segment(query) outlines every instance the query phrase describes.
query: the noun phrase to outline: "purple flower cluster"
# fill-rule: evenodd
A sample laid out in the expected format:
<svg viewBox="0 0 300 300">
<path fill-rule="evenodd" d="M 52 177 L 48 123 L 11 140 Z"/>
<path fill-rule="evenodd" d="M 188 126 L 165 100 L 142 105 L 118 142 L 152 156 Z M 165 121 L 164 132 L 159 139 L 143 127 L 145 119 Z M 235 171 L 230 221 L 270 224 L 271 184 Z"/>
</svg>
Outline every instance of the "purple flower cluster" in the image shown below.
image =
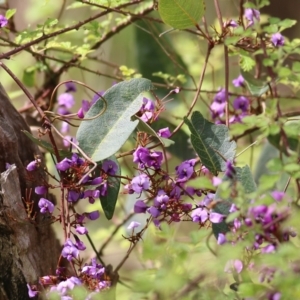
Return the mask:
<svg viewBox="0 0 300 300">
<path fill-rule="evenodd" d="M 248 232 L 251 229 L 256 231 L 255 238 L 252 245 L 253 249 L 262 251 L 260 253 L 271 253 L 275 251 L 280 243 L 289 241 L 290 237 L 295 237 L 295 232 L 290 228 L 284 228 L 282 223 L 286 220 L 290 213 L 290 208 L 285 208 L 283 209 L 279 207 L 279 201 L 282 201 L 284 194 L 281 192 L 275 191 L 271 193 L 273 195 L 275 202 L 269 205 L 264 204 L 256 205 L 252 205 L 243 216 L 242 218 L 236 218 L 231 225 L 231 231 L 237 234 L 237 239 L 240 239 L 244 235 L 239 231 L 242 229 Z M 227 242 L 225 234 L 219 234 L 218 243 L 221 244 Z M 236 212 L 240 210 L 233 204 L 230 209 L 230 212 Z M 241 227 L 243 223 L 245 227 Z"/>
<path fill-rule="evenodd" d="M 138 164 L 138 165 L 140 169 L 144 169 L 145 167 L 149 168 L 160 169 L 162 163 L 163 157 L 162 152 L 158 151 L 152 151 L 147 148 L 139 146 L 134 152 L 133 155 L 133 162 Z"/>
<path fill-rule="evenodd" d="M 138 114 L 140 116 L 141 120 L 147 123 L 148 122 L 156 119 L 155 110 L 155 106 L 153 101 L 149 99 L 144 97 L 143 99 L 143 103 L 141 108 Z"/>
</svg>

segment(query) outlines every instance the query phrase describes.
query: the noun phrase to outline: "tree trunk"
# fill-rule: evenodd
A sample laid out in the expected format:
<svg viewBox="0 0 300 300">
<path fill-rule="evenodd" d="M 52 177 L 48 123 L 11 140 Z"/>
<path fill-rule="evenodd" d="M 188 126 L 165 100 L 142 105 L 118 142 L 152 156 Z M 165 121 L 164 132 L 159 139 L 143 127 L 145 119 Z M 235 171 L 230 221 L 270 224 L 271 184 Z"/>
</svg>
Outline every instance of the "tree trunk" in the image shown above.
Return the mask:
<svg viewBox="0 0 300 300">
<path fill-rule="evenodd" d="M 55 274 L 56 265 L 60 250 L 59 242 L 56 238 L 49 221 L 39 214 L 37 203 L 39 197 L 34 194 L 34 186 L 42 185 L 46 178 L 38 171 L 29 173 L 26 169 L 26 165 L 35 159 L 35 155 L 39 155 L 38 147 L 29 139 L 25 135 L 22 130 L 31 131 L 24 120 L 11 103 L 1 84 L 0 85 L 0 171 L 1 175 L 0 180 L 1 189 L 0 196 L 0 299 L 5 299 L 14 300 L 29 299 L 26 283 L 37 284 L 39 276 Z M 24 198 L 27 203 L 32 212 L 25 208 Z M 29 191 L 33 188 L 32 195 L 29 200 Z M 12 166 L 6 167 L 7 162 Z M 32 219 L 35 214 L 34 220 Z"/>
</svg>

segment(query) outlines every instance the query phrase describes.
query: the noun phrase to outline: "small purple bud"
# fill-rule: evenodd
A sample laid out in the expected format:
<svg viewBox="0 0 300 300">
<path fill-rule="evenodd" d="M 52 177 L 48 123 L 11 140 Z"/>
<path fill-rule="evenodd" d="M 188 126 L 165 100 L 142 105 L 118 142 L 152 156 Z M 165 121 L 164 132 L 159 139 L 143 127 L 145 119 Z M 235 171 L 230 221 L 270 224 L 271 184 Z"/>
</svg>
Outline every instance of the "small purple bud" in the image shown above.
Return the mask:
<svg viewBox="0 0 300 300">
<path fill-rule="evenodd" d="M 31 298 L 33 298 L 37 296 L 38 295 L 38 291 L 36 291 L 32 290 L 30 285 L 28 284 L 27 283 L 28 292 L 28 296 Z M 0 27 L 1 25 L 1 20 L 0 22 Z M 1 18 L 1 14 L 0 16 Z"/>
<path fill-rule="evenodd" d="M 136 201 L 136 202 L 134 206 L 134 212 L 137 213 L 145 213 L 147 211 L 148 207 L 144 202 L 145 201 L 140 200 Z"/>
<path fill-rule="evenodd" d="M 67 82 L 65 83 L 66 91 L 65 90 L 66 93 L 71 92 L 76 92 L 77 88 L 76 90 L 76 86 L 74 82 L 68 81 L 70 82 Z"/>
<path fill-rule="evenodd" d="M 48 189 L 47 188 L 46 186 L 38 186 L 36 187 L 35 188 L 35 193 L 39 195 L 41 195 L 46 194 Z"/>
<path fill-rule="evenodd" d="M 68 159 L 69 158 L 64 158 L 61 162 L 57 163 L 56 166 L 57 170 L 61 171 L 65 171 L 70 168 L 72 164 L 72 160 Z"/>
<path fill-rule="evenodd" d="M 219 233 L 218 235 L 217 244 L 221 245 L 226 243 L 227 242 L 226 237 L 226 235 L 222 233 Z"/>
<path fill-rule="evenodd" d="M 154 218 L 157 218 L 160 214 L 160 212 L 156 207 L 152 206 L 151 207 L 147 209 L 147 212 L 151 214 Z"/>
<path fill-rule="evenodd" d="M 83 226 L 80 226 L 76 227 L 76 232 L 81 235 L 87 234 L 88 232 L 87 228 Z"/>
<path fill-rule="evenodd" d="M 132 221 L 127 228 L 129 230 L 139 227 L 141 224 L 139 222 L 133 221 Z"/>
<path fill-rule="evenodd" d="M 103 181 L 102 177 L 96 177 L 98 178 L 94 178 L 90 183 L 90 185 L 100 185 Z"/>
<path fill-rule="evenodd" d="M 36 169 L 38 165 L 41 161 L 42 160 L 38 159 L 34 161 L 33 161 L 28 164 L 26 168 L 28 172 L 29 171 L 33 171 L 36 170 Z"/>
<path fill-rule="evenodd" d="M 158 131 L 158 136 L 162 137 L 163 138 L 169 138 L 171 135 L 171 133 L 168 127 L 164 128 L 163 128 Z"/>
<path fill-rule="evenodd" d="M 88 213 L 85 213 L 85 215 L 88 219 L 92 220 L 95 220 L 99 218 L 100 216 L 100 214 L 98 210 Z"/>
</svg>

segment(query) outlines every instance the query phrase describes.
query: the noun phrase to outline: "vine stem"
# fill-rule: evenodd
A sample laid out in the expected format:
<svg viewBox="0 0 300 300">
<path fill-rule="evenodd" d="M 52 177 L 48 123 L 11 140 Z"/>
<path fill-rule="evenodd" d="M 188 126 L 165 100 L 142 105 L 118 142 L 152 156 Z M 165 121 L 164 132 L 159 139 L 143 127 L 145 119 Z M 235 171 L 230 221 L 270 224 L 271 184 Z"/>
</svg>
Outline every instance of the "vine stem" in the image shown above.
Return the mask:
<svg viewBox="0 0 300 300">
<path fill-rule="evenodd" d="M 201 91 L 201 88 L 203 83 L 206 70 L 210 54 L 211 54 L 211 50 L 213 49 L 214 45 L 212 42 L 208 42 L 208 47 L 202 72 L 200 76 L 198 87 L 196 93 L 188 111 L 186 115 L 188 118 L 196 104 Z M 179 125 L 175 128 L 171 135 L 172 136 L 178 131 L 179 131 L 183 124 L 184 124 L 184 120 L 182 120 Z"/>
<path fill-rule="evenodd" d="M 229 61 L 228 48 L 224 43 L 224 53 L 225 73 L 225 95 L 226 103 L 225 110 L 226 122 L 226 126 L 229 127 L 229 101 L 228 97 L 229 79 Z M 215 9 L 216 11 L 217 17 L 219 21 L 220 27 L 223 33 L 224 26 L 223 25 L 223 21 L 222 14 L 220 8 L 219 2 L 218 0 L 214 0 Z"/>
</svg>

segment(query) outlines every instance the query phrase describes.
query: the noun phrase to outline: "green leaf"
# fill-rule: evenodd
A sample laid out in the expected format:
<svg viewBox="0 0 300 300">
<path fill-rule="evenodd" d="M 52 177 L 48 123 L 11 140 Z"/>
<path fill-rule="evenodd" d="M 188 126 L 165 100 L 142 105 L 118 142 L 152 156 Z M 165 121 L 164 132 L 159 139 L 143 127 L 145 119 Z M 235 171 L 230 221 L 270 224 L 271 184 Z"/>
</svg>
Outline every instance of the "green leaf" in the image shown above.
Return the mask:
<svg viewBox="0 0 300 300">
<path fill-rule="evenodd" d="M 241 56 L 240 64 L 241 68 L 244 72 L 248 72 L 248 71 L 252 70 L 255 65 L 256 64 L 254 59 L 251 57 L 247 55 L 242 55 L 241 53 L 240 58 Z"/>
<path fill-rule="evenodd" d="M 9 19 L 16 13 L 16 9 L 8 9 L 5 14 L 5 16 L 8 20 Z"/>
<path fill-rule="evenodd" d="M 142 98 L 141 93 L 153 89 L 153 87 L 150 80 L 141 78 L 142 79 L 134 79 L 119 83 L 108 89 L 104 95 L 107 105 L 106 111 L 100 116 L 95 119 L 82 122 L 78 129 L 76 138 L 79 142 L 80 147 L 93 161 L 100 161 L 115 154 L 122 146 L 126 141 L 138 124 L 139 120 L 131 121 L 131 117 L 138 112 L 142 105 Z M 90 109 L 86 114 L 85 119 L 88 119 L 97 115 L 101 112 L 104 106 L 103 100 L 99 99 Z"/>
<path fill-rule="evenodd" d="M 185 116 L 184 121 L 188 126 L 190 130 L 191 134 L 191 142 L 203 165 L 207 167 L 210 171 L 212 173 L 216 175 L 218 171 L 225 171 L 226 167 L 226 160 L 233 160 L 235 155 L 236 143 L 230 140 L 228 128 L 224 125 L 216 125 L 204 119 L 201 113 L 196 111 L 192 114 L 190 122 Z"/>
<path fill-rule="evenodd" d="M 278 23 L 279 28 L 281 28 L 278 30 L 282 31 L 286 29 L 294 26 L 297 22 L 296 20 L 289 19 L 286 19 L 282 20 L 282 21 Z"/>
<path fill-rule="evenodd" d="M 34 67 L 30 67 L 24 70 L 22 80 L 25 85 L 29 87 L 33 87 L 35 84 L 35 75 L 36 69 Z"/>
<path fill-rule="evenodd" d="M 238 167 L 235 167 L 236 175 L 233 179 L 224 176 L 222 182 L 229 181 L 231 186 L 235 185 L 237 181 L 240 182 L 246 194 L 256 192 L 256 185 L 253 178 L 251 171 L 248 165 L 247 165 L 242 168 Z M 218 188 L 215 196 L 215 200 L 218 201 L 213 210 L 228 217 L 229 213 L 229 210 L 234 200 L 230 198 L 226 199 L 221 199 L 220 194 L 219 188 Z M 214 234 L 217 239 L 220 232 L 224 234 L 229 231 L 229 227 L 228 222 L 224 221 L 220 223 L 212 223 L 212 229 Z"/>
<path fill-rule="evenodd" d="M 288 151 L 290 149 L 294 151 L 297 151 L 299 146 L 299 139 L 298 135 L 300 131 L 300 120 L 298 121 L 290 121 L 285 123 L 283 127 L 283 129 L 286 135 L 289 148 L 289 149 L 285 146 L 283 144 L 281 141 L 281 134 L 279 133 L 271 135 L 271 133 L 268 137 L 268 140 L 273 146 L 282 151 L 286 154 L 289 155 Z"/>
<path fill-rule="evenodd" d="M 107 191 L 107 195 L 105 196 L 101 196 L 99 197 L 101 204 L 103 210 L 107 219 L 110 220 L 113 216 L 119 192 L 121 179 L 117 177 L 108 176 L 107 183 L 108 184 Z M 117 176 L 121 176 L 121 169 L 119 164 L 115 156 L 110 157 L 106 160 L 111 160 L 115 162 L 118 166 L 118 169 L 115 175 Z"/>
<path fill-rule="evenodd" d="M 300 72 L 300 62 L 294 62 L 292 66 L 293 73 L 294 72 Z"/>
<path fill-rule="evenodd" d="M 31 140 L 37 145 L 53 154 L 55 154 L 55 152 L 52 145 L 49 143 L 43 140 L 35 138 L 31 133 L 25 130 L 22 130 L 23 133 Z M 60 156 L 64 158 L 67 157 L 71 157 L 72 153 L 66 150 L 59 150 L 59 152 Z"/>
<path fill-rule="evenodd" d="M 165 23 L 177 29 L 185 29 L 189 27 L 196 26 L 199 20 L 203 17 L 205 10 L 205 4 L 203 0 L 193 1 L 195 0 L 159 0 L 158 10 L 161 17 L 164 22 Z"/>
<path fill-rule="evenodd" d="M 268 83 L 266 80 L 262 81 L 255 78 L 254 77 L 251 73 L 247 72 L 245 72 L 242 70 L 241 69 L 241 74 L 245 80 L 245 81 L 250 93 L 254 96 L 258 96 L 259 97 L 268 91 L 269 88 Z"/>
</svg>

